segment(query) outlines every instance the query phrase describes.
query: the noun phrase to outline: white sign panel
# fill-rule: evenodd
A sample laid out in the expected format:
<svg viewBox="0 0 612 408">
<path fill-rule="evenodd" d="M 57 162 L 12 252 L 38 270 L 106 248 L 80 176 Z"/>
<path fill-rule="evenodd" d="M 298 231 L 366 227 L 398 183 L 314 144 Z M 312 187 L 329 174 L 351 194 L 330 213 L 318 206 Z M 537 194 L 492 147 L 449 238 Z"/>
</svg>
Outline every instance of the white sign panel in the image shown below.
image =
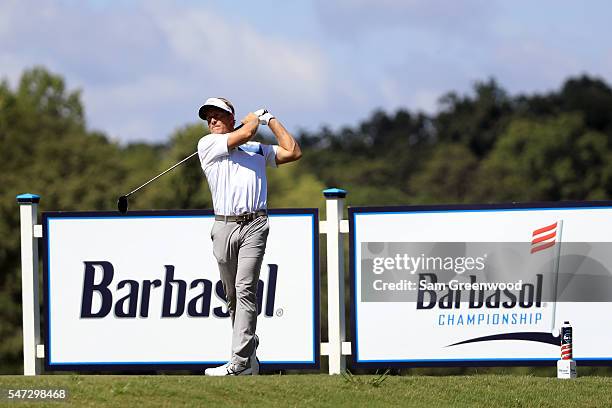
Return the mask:
<svg viewBox="0 0 612 408">
<path fill-rule="evenodd" d="M 216 261 L 213 255 L 210 233 L 214 218 L 210 211 L 148 211 L 119 216 L 115 213 L 44 213 L 43 220 L 45 242 L 46 366 L 50 370 L 111 369 L 200 369 L 225 363 L 231 355 L 231 325 Z M 316 368 L 319 364 L 319 291 L 317 209 L 309 210 L 275 210 L 270 213 L 270 230 L 258 288 L 259 314 L 257 331 L 260 341 L 258 356 L 265 368 Z"/>
<path fill-rule="evenodd" d="M 612 362 L 612 203 L 582 203 L 547 205 L 350 208 L 351 242 L 352 329 L 355 362 L 359 367 L 452 365 L 550 365 L 560 358 L 559 329 L 566 320 L 572 325 L 574 338 L 573 356 L 581 364 L 604 364 Z"/>
</svg>

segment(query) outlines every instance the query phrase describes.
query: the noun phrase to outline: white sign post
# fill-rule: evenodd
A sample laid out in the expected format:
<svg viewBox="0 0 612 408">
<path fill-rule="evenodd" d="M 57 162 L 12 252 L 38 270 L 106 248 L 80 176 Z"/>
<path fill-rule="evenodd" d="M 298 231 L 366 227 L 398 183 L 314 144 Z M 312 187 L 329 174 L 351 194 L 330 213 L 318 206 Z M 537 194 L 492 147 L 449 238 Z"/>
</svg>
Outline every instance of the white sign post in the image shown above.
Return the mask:
<svg viewBox="0 0 612 408">
<path fill-rule="evenodd" d="M 37 239 L 35 235 L 35 228 L 37 220 L 39 196 L 32 194 L 23 194 L 16 197 L 20 208 L 21 242 L 22 286 L 22 306 L 24 375 L 36 375 L 41 373 L 41 362 L 37 358 L 37 347 L 40 342 L 40 319 L 38 266 L 39 260 Z"/>
<path fill-rule="evenodd" d="M 346 363 L 345 354 L 350 354 L 350 349 L 346 350 L 350 343 L 345 343 L 345 335 L 344 278 L 344 247 L 342 233 L 348 233 L 347 223 L 343 219 L 345 191 L 340 189 L 332 188 L 323 191 L 326 198 L 326 221 L 321 223 L 325 227 L 320 229 L 327 234 L 327 255 L 328 325 L 328 343 L 324 345 L 323 354 L 327 354 L 329 358 L 329 375 L 340 374 L 346 371 Z"/>
</svg>

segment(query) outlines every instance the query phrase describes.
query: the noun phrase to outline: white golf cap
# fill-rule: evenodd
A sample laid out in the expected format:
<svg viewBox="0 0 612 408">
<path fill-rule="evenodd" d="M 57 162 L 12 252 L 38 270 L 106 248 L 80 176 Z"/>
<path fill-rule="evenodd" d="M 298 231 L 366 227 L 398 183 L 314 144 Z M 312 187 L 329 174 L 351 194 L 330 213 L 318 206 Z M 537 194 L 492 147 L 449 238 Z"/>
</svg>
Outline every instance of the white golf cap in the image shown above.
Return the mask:
<svg viewBox="0 0 612 408">
<path fill-rule="evenodd" d="M 199 117 L 204 120 L 206 120 L 206 113 L 209 108 L 212 107 L 218 108 L 227 112 L 234 115 L 234 110 L 232 106 L 222 99 L 214 97 L 212 98 L 208 98 L 203 105 L 199 108 Z"/>
</svg>

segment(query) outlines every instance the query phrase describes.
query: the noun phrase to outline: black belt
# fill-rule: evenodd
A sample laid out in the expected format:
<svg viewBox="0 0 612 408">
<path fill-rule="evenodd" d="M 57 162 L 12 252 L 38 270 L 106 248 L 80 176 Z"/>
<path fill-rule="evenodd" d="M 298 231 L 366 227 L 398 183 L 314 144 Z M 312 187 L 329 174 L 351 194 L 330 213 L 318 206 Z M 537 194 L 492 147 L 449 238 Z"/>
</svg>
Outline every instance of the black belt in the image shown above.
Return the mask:
<svg viewBox="0 0 612 408">
<path fill-rule="evenodd" d="M 232 222 L 236 222 L 241 224 L 250 222 L 257 218 L 261 216 L 267 216 L 267 210 L 259 210 L 251 213 L 245 213 L 238 215 L 231 215 L 227 216 L 223 215 L 215 215 L 215 220 L 217 221 Z"/>
</svg>

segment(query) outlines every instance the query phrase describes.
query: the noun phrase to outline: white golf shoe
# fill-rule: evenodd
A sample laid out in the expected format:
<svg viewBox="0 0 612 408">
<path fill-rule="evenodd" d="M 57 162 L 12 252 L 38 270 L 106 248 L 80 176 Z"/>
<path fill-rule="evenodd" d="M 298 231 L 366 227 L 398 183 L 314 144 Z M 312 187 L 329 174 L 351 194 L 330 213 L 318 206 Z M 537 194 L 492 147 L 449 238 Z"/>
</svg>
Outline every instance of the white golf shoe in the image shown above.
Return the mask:
<svg viewBox="0 0 612 408">
<path fill-rule="evenodd" d="M 231 363 L 231 361 L 221 366 L 213 368 L 209 368 L 205 370 L 205 376 L 226 376 L 247 375 L 251 375 L 253 370 L 249 367 L 241 367 Z"/>
<path fill-rule="evenodd" d="M 260 364 L 258 359 L 256 353 L 259 343 L 259 339 L 257 335 L 254 335 L 255 346 L 253 351 L 249 358 L 249 367 L 242 367 L 232 363 L 229 361 L 223 365 L 218 367 L 211 368 L 205 369 L 205 376 L 221 376 L 244 375 L 259 375 Z"/>
</svg>

